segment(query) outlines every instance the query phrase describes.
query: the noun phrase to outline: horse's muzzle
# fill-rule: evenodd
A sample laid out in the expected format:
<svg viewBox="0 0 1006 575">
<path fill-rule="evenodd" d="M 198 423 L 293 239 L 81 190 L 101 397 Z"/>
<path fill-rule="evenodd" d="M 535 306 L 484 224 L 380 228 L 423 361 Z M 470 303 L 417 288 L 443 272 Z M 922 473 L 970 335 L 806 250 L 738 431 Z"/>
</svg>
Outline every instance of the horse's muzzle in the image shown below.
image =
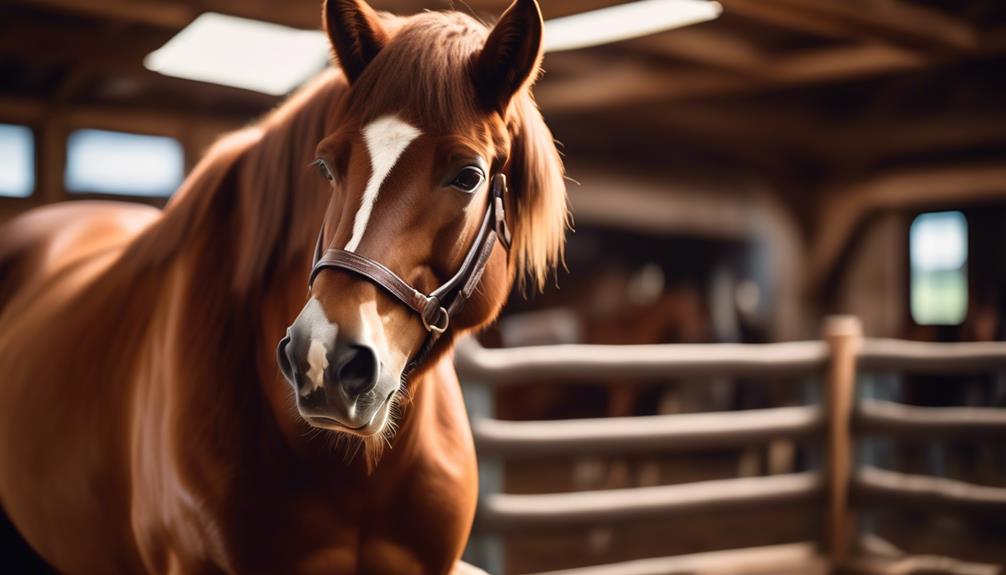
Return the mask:
<svg viewBox="0 0 1006 575">
<path fill-rule="evenodd" d="M 287 335 L 280 342 L 277 349 L 277 361 L 281 372 L 294 389 L 299 412 L 307 422 L 318 427 L 347 431 L 365 435 L 379 430 L 387 416 L 388 404 L 397 388 L 396 379 L 384 373 L 380 354 L 370 345 L 341 336 L 338 328 L 311 306 L 318 306 L 317 301 L 312 299 L 288 330 Z"/>
<path fill-rule="evenodd" d="M 281 371 L 287 380 L 302 397 L 309 398 L 314 396 L 316 392 L 327 385 L 333 385 L 339 388 L 348 399 L 356 398 L 374 389 L 377 383 L 381 366 L 375 350 L 369 345 L 336 341 L 329 344 L 311 339 L 307 346 L 297 345 L 306 338 L 295 338 L 293 334 L 288 334 L 280 343 L 277 350 L 277 360 Z M 301 358 L 306 358 L 306 370 L 300 367 L 305 363 Z"/>
</svg>

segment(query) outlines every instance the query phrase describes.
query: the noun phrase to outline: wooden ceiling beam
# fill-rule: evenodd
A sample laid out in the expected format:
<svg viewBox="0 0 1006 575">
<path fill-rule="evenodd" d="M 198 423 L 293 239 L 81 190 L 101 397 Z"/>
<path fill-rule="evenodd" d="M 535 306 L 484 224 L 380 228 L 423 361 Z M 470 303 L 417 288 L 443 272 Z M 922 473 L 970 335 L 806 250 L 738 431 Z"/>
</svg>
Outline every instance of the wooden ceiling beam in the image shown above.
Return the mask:
<svg viewBox="0 0 1006 575">
<path fill-rule="evenodd" d="M 834 22 L 814 16 L 809 16 L 801 12 L 792 10 L 773 0 L 718 0 L 723 7 L 724 12 L 737 14 L 752 20 L 813 35 L 822 36 L 827 38 L 848 39 L 848 29 Z"/>
<path fill-rule="evenodd" d="M 173 29 L 181 29 L 203 12 L 210 11 L 278 23 L 299 28 L 316 29 L 320 27 L 320 12 L 321 0 L 286 0 L 282 3 L 242 0 L 35 0 L 34 4 L 65 12 L 82 14 L 98 18 L 126 21 Z M 375 9 L 402 14 L 412 14 L 428 9 L 455 9 L 487 18 L 496 18 L 508 5 L 510 0 L 370 0 Z M 545 19 L 565 16 L 621 3 L 625 0 L 554 0 L 541 5 Z"/>
<path fill-rule="evenodd" d="M 626 41 L 615 45 L 617 49 L 625 52 L 661 56 L 669 56 L 721 69 L 750 73 L 764 68 L 769 56 L 759 46 L 735 35 L 723 33 L 709 27 L 696 26 L 685 28 Z"/>
<path fill-rule="evenodd" d="M 777 59 L 775 63 L 767 65 L 763 71 L 764 75 L 776 83 L 786 85 L 831 81 L 924 67 L 928 64 L 927 58 L 919 53 L 881 44 L 868 43 L 830 48 L 811 50 Z"/>
<path fill-rule="evenodd" d="M 35 5 L 42 5 L 54 10 L 84 15 L 96 18 L 129 22 L 177 30 L 183 28 L 203 12 L 215 12 L 247 18 L 272 22 L 305 29 L 318 29 L 321 23 L 320 10 L 321 0 L 288 0 L 280 4 L 261 2 L 233 0 L 201 0 L 197 2 L 182 0 L 35 0 Z"/>
<path fill-rule="evenodd" d="M 34 0 L 33 4 L 44 6 L 53 10 L 89 16 L 96 18 L 136 23 L 166 28 L 179 29 L 186 25 L 200 13 L 190 4 L 186 2 L 166 0 L 159 1 L 143 0 Z"/>
<path fill-rule="evenodd" d="M 592 74 L 542 82 L 536 91 L 539 102 L 549 113 L 572 114 L 651 103 L 669 103 L 701 98 L 752 93 L 791 86 L 831 82 L 924 67 L 928 62 L 926 58 L 916 53 L 880 44 L 868 44 L 821 49 L 771 60 L 755 70 L 757 77 L 706 70 L 691 70 L 655 72 L 652 68 L 632 63 L 600 67 Z"/>
<path fill-rule="evenodd" d="M 811 80 L 820 75 L 842 77 L 846 75 L 868 74 L 874 68 L 884 71 L 891 68 L 922 66 L 926 58 L 914 52 L 873 42 L 818 49 L 809 49 L 789 55 L 779 56 L 760 49 L 757 45 L 706 28 L 693 28 L 674 31 L 628 42 L 622 49 L 631 52 L 675 57 L 699 64 L 742 73 L 782 83 L 800 82 L 804 77 Z"/>
<path fill-rule="evenodd" d="M 85 26 L 51 26 L 41 21 L 18 22 L 6 28 L 0 36 L 0 55 L 32 65 L 43 66 L 74 66 L 84 63 L 139 66 L 142 59 L 148 52 L 158 47 L 171 36 L 169 31 L 138 29 L 120 21 L 104 21 Z M 45 50 L 25 48 L 30 46 L 45 46 Z"/>
<path fill-rule="evenodd" d="M 4 97 L 0 96 L 0 118 L 30 124 L 51 120 L 53 116 L 58 116 L 61 123 L 72 129 L 79 128 L 92 128 L 163 135 L 180 138 L 193 127 L 218 132 L 236 129 L 247 123 L 246 118 L 230 118 L 200 114 L 183 114 L 166 112 L 159 110 L 108 108 L 93 106 L 63 106 L 53 107 L 47 102 L 28 99 Z"/>
<path fill-rule="evenodd" d="M 845 122 L 822 118 L 808 109 L 790 109 L 781 106 L 769 108 L 749 108 L 740 113 L 720 108 L 684 110 L 647 121 L 636 119 L 622 121 L 637 126 L 647 126 L 652 133 L 675 134 L 677 139 L 693 137 L 716 143 L 719 148 L 733 150 L 742 156 L 757 150 L 779 155 L 796 154 L 816 158 L 838 173 L 859 172 L 884 161 L 958 149 L 971 149 L 1000 145 L 1006 129 L 1006 118 L 992 114 L 975 115 L 961 112 L 919 117 L 897 117 L 874 121 Z"/>
<path fill-rule="evenodd" d="M 417 7 L 410 12 L 414 12 L 424 9 L 445 9 L 452 6 L 458 10 L 467 12 L 470 7 L 477 15 L 497 18 L 508 6 L 513 0 L 407 0 L 403 4 L 411 4 Z M 624 3 L 628 0 L 544 0 L 540 4 L 544 19 L 548 19 L 566 16 Z M 381 5 L 381 0 L 372 0 L 373 6 Z M 395 8 L 391 6 L 382 8 L 395 12 Z M 388 5 L 396 2 L 383 2 Z M 409 13 L 406 9 L 400 13 Z"/>
<path fill-rule="evenodd" d="M 934 10 L 897 0 L 869 0 L 865 2 L 823 2 L 819 0 L 721 0 L 725 11 L 733 11 L 750 18 L 814 34 L 837 38 L 863 39 L 926 50 L 937 48 L 961 51 L 973 50 L 978 47 L 978 34 L 970 25 Z"/>
<path fill-rule="evenodd" d="M 814 0 L 774 0 L 789 6 L 792 10 L 815 14 L 841 23 L 864 38 L 906 46 L 914 45 L 923 50 L 935 48 L 959 51 L 974 51 L 978 46 L 978 34 L 971 25 L 933 9 L 927 8 L 901 0 L 869 0 L 863 5 L 858 6 L 852 2 L 821 2 Z"/>
<path fill-rule="evenodd" d="M 710 71 L 699 70 L 679 73 L 661 73 L 639 63 L 627 62 L 595 68 L 593 73 L 557 79 L 546 78 L 535 88 L 536 98 L 546 112 L 556 114 L 577 114 L 605 109 L 616 109 L 626 106 L 657 101 L 666 102 L 703 96 L 733 93 L 744 89 L 750 82 L 747 78 Z"/>
<path fill-rule="evenodd" d="M 809 276 L 812 293 L 820 293 L 849 243 L 857 225 L 869 214 L 886 209 L 903 209 L 915 206 L 936 206 L 959 207 L 968 203 L 1003 199 L 1006 195 L 1003 183 L 1006 179 L 1006 170 L 1001 163 L 937 166 L 896 171 L 831 190 L 818 205 L 817 223 L 810 247 Z"/>
</svg>

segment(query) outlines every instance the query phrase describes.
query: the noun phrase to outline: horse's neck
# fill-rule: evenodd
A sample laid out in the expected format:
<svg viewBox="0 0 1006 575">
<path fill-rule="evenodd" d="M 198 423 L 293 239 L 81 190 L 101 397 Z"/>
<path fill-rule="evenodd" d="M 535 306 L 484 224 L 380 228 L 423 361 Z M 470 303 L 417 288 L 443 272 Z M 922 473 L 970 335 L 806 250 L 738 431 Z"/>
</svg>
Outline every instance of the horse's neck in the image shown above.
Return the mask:
<svg viewBox="0 0 1006 575">
<path fill-rule="evenodd" d="M 194 250 L 207 252 L 201 259 L 213 266 L 214 278 L 208 281 L 231 282 L 227 287 L 239 295 L 264 291 L 264 287 L 294 279 L 277 275 L 289 272 L 287 267 L 295 265 L 305 266 L 303 254 L 309 251 L 330 195 L 327 184 L 310 165 L 315 157 L 316 146 L 332 128 L 332 116 L 346 90 L 345 80 L 334 71 L 324 73 L 257 124 L 226 136 L 216 143 L 194 170 L 167 207 L 162 222 L 148 233 L 134 250 L 141 263 L 159 262 Z"/>
<path fill-rule="evenodd" d="M 122 265 L 135 271 L 122 277 L 151 278 L 152 298 L 163 311 L 153 337 L 167 337 L 173 354 L 163 369 L 180 375 L 165 382 L 184 410 L 209 411 L 231 432 L 263 429 L 253 420 L 277 411 L 268 406 L 290 400 L 290 390 L 279 375 L 273 350 L 304 301 L 314 239 L 330 196 L 325 182 L 311 166 L 317 144 L 323 137 L 341 89 L 339 78 L 327 75 L 257 125 L 225 137 L 207 154 L 169 204 L 160 222 L 135 241 Z"/>
<path fill-rule="evenodd" d="M 390 449 L 383 455 L 382 464 L 393 466 L 433 453 L 440 457 L 443 450 L 453 451 L 451 446 L 460 441 L 467 441 L 469 427 L 461 393 L 453 365 L 453 351 L 438 357 L 432 364 L 409 383 L 411 399 L 401 412 L 398 431 L 391 440 Z"/>
</svg>

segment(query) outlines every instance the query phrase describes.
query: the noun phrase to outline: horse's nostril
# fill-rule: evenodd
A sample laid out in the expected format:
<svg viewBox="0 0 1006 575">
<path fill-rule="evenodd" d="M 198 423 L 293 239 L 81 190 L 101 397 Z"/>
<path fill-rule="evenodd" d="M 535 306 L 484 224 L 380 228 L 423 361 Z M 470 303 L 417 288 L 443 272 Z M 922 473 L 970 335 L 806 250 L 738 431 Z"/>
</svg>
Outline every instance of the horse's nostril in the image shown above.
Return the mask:
<svg viewBox="0 0 1006 575">
<path fill-rule="evenodd" d="M 375 386 L 379 370 L 379 364 L 374 350 L 368 346 L 358 345 L 349 346 L 349 351 L 347 359 L 338 369 L 338 377 L 339 383 L 350 396 L 356 396 L 367 392 Z"/>
<path fill-rule="evenodd" d="M 295 376 L 293 370 L 293 364 L 290 357 L 289 358 L 288 350 L 291 339 L 292 338 L 288 335 L 279 342 L 277 349 L 277 360 L 280 371 L 290 383 L 295 383 Z"/>
</svg>

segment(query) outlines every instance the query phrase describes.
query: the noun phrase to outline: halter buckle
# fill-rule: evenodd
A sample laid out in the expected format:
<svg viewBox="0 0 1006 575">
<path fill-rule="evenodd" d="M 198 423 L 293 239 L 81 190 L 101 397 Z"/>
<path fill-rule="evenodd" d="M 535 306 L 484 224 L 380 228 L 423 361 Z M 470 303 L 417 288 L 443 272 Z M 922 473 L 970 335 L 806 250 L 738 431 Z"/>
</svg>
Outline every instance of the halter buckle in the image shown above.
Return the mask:
<svg viewBox="0 0 1006 575">
<path fill-rule="evenodd" d="M 509 250 L 511 245 L 511 233 L 506 223 L 503 199 L 507 191 L 506 176 L 501 173 L 494 176 L 492 184 L 493 186 L 491 202 L 493 202 L 494 229 L 499 240 L 505 249 Z"/>
<path fill-rule="evenodd" d="M 421 314 L 422 322 L 425 328 L 430 332 L 439 335 L 444 333 L 449 328 L 449 315 L 447 311 L 443 306 L 439 306 L 435 313 L 433 323 L 427 318 L 428 314 L 426 313 Z M 438 301 L 434 298 L 431 298 L 431 301 Z"/>
</svg>

